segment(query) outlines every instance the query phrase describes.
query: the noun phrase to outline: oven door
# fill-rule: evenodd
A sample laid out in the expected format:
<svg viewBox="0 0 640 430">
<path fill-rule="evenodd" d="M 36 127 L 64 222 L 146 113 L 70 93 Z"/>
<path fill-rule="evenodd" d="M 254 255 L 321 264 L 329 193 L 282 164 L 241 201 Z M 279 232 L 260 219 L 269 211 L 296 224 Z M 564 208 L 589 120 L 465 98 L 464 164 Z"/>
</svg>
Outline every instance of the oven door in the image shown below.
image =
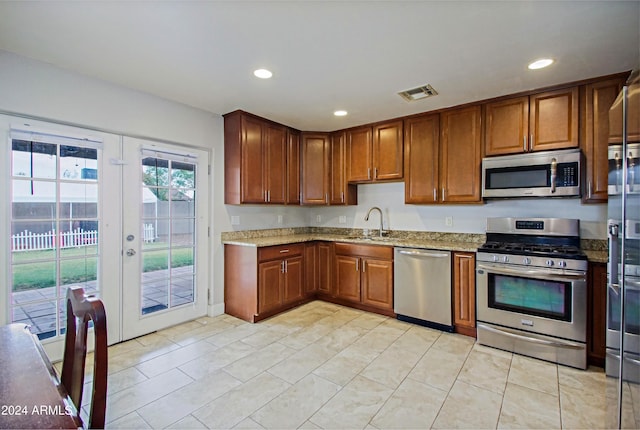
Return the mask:
<svg viewBox="0 0 640 430">
<path fill-rule="evenodd" d="M 514 265 L 505 267 L 504 265 L 481 262 L 477 264 L 477 304 L 478 321 L 539 334 L 580 342 L 586 342 L 586 315 L 587 301 L 585 272 L 564 270 L 540 269 Z"/>
</svg>

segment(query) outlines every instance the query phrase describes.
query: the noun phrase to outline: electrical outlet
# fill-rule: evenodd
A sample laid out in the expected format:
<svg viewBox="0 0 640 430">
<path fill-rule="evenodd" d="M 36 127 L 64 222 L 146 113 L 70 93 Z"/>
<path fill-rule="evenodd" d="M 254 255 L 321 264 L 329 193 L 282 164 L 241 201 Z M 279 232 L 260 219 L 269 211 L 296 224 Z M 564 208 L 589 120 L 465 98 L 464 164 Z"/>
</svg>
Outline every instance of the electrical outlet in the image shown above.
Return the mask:
<svg viewBox="0 0 640 430">
<path fill-rule="evenodd" d="M 236 215 L 237 216 L 231 216 L 231 225 L 240 225 L 240 217 Z"/>
<path fill-rule="evenodd" d="M 453 226 L 453 218 L 451 216 L 447 216 L 445 219 L 445 225 L 450 227 Z"/>
<path fill-rule="evenodd" d="M 316 221 L 317 223 L 321 223 L 322 221 L 322 216 L 320 215 L 316 215 Z"/>
<path fill-rule="evenodd" d="M 346 224 L 346 216 L 339 216 L 339 223 L 342 224 Z"/>
<path fill-rule="evenodd" d="M 283 224 L 283 215 L 278 215 L 277 218 L 277 223 L 279 224 Z"/>
</svg>

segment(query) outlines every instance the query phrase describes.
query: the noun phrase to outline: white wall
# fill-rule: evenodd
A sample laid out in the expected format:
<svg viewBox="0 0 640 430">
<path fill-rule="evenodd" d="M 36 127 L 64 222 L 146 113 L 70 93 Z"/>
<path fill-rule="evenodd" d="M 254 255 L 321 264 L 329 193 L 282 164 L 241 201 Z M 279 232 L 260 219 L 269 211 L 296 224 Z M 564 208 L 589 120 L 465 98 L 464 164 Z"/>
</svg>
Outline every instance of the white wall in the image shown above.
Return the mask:
<svg viewBox="0 0 640 430">
<path fill-rule="evenodd" d="M 309 225 L 339 227 L 348 227 L 377 229 L 379 225 L 378 213 L 372 214 L 368 223 L 363 220 L 370 206 L 379 206 L 384 212 L 385 228 L 395 230 L 421 230 L 443 232 L 484 233 L 487 217 L 523 216 L 534 217 L 576 218 L 581 220 L 581 237 L 589 239 L 606 239 L 606 220 L 607 208 L 606 204 L 584 205 L 577 198 L 565 199 L 527 199 L 493 200 L 481 205 L 404 205 L 404 183 L 358 185 L 358 205 L 343 207 L 317 207 L 309 209 L 308 220 Z M 450 227 L 445 225 L 445 217 L 452 217 L 453 225 Z M 346 216 L 346 224 L 339 224 L 340 215 Z M 321 222 L 317 223 L 317 215 L 321 215 Z"/>
</svg>

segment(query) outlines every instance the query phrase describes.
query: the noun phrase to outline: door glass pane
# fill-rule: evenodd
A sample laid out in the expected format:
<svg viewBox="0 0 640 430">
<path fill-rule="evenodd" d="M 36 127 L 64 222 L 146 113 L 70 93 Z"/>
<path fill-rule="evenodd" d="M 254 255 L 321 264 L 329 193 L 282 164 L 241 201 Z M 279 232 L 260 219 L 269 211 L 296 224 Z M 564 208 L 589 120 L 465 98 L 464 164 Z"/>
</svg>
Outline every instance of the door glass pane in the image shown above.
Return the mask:
<svg viewBox="0 0 640 430">
<path fill-rule="evenodd" d="M 194 265 L 195 245 L 195 164 L 147 157 L 142 160 L 142 182 L 141 186 L 143 205 L 141 225 L 143 270 L 142 277 L 142 303 L 141 314 L 143 315 L 195 302 L 195 269 Z"/>
<path fill-rule="evenodd" d="M 65 322 L 63 313 L 66 291 L 69 285 L 82 285 L 88 293 L 99 295 L 98 276 L 99 247 L 98 168 L 98 150 L 71 145 L 65 145 L 42 142 L 31 142 L 14 139 L 12 143 L 11 166 L 12 213 L 11 228 L 11 314 L 14 322 L 23 322 L 30 325 L 32 331 L 42 339 L 62 335 Z"/>
</svg>

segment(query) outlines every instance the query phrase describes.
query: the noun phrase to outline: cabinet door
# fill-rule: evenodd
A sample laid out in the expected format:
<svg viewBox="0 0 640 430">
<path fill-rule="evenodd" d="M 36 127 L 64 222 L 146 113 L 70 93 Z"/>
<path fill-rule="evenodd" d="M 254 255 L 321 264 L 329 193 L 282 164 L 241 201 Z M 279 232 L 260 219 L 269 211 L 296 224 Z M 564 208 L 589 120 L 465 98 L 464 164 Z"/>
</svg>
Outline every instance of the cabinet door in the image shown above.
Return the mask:
<svg viewBox="0 0 640 430">
<path fill-rule="evenodd" d="M 348 161 L 347 170 L 347 178 L 348 182 L 364 182 L 372 180 L 372 164 L 373 160 L 372 151 L 372 131 L 371 127 L 367 127 L 347 131 L 347 157 Z"/>
<path fill-rule="evenodd" d="M 303 284 L 304 273 L 303 268 L 303 256 L 298 256 L 289 258 L 284 261 L 285 265 L 284 268 L 285 272 L 283 278 L 283 303 L 286 304 L 300 300 L 304 297 Z"/>
<path fill-rule="evenodd" d="M 304 291 L 306 295 L 312 295 L 317 291 L 319 282 L 319 269 L 318 246 L 318 242 L 305 243 L 304 260 L 304 271 L 305 275 L 304 284 Z"/>
<path fill-rule="evenodd" d="M 588 309 L 587 340 L 587 360 L 589 364 L 600 366 L 604 366 L 606 351 L 606 313 L 607 291 L 607 277 L 606 264 L 590 264 L 588 272 Z"/>
<path fill-rule="evenodd" d="M 438 199 L 439 133 L 439 124 L 440 118 L 439 114 L 431 114 L 407 119 L 404 126 L 405 134 L 404 142 L 405 172 L 405 203 L 436 203 Z"/>
<path fill-rule="evenodd" d="M 584 109 L 582 147 L 585 157 L 585 177 L 583 203 L 598 203 L 607 202 L 608 198 L 608 156 L 607 152 L 609 135 L 609 111 L 623 84 L 623 79 L 614 79 L 587 85 L 583 89 Z"/>
<path fill-rule="evenodd" d="M 353 184 L 348 184 L 347 179 L 347 167 L 346 132 L 338 132 L 331 135 L 330 154 L 330 199 L 329 201 L 331 205 L 353 205 L 357 204 L 357 185 Z"/>
<path fill-rule="evenodd" d="M 318 291 L 327 294 L 332 294 L 333 290 L 332 288 L 333 282 L 333 250 L 331 242 L 318 242 Z"/>
<path fill-rule="evenodd" d="M 530 129 L 529 150 L 534 151 L 540 151 L 578 147 L 578 87 L 570 88 L 542 93 L 530 96 L 530 118 L 529 123 Z"/>
<path fill-rule="evenodd" d="M 267 186 L 265 180 L 263 161 L 263 135 L 264 123 L 251 117 L 242 116 L 241 171 L 241 203 L 265 203 Z"/>
<path fill-rule="evenodd" d="M 300 133 L 296 132 L 290 131 L 288 132 L 287 155 L 287 195 L 286 204 L 300 204 Z"/>
<path fill-rule="evenodd" d="M 442 202 L 481 202 L 481 105 L 447 111 L 441 114 L 441 135 L 440 146 L 441 150 L 440 165 L 440 180 L 441 194 L 440 198 Z"/>
<path fill-rule="evenodd" d="M 401 180 L 403 177 L 403 122 L 400 120 L 378 125 L 373 128 L 373 171 L 372 176 L 374 180 Z"/>
<path fill-rule="evenodd" d="M 267 188 L 267 202 L 275 204 L 284 204 L 286 200 L 287 170 L 287 133 L 284 127 L 269 126 L 266 126 L 265 151 L 265 158 L 267 162 L 265 169 Z"/>
<path fill-rule="evenodd" d="M 485 154 L 488 156 L 521 153 L 527 151 L 527 141 L 529 133 L 528 122 L 529 124 L 529 97 L 525 96 L 486 104 L 485 107 Z"/>
<path fill-rule="evenodd" d="M 380 308 L 389 309 L 393 309 L 393 262 L 386 260 L 368 259 L 362 258 L 362 303 Z"/>
<path fill-rule="evenodd" d="M 259 275 L 258 288 L 258 313 L 264 313 L 281 306 L 282 301 L 281 277 L 283 274 L 283 260 L 274 260 L 258 264 L 258 271 Z"/>
<path fill-rule="evenodd" d="M 302 134 L 301 148 L 302 168 L 301 172 L 302 204 L 307 204 L 324 205 L 328 204 L 329 182 L 329 137 L 325 134 Z"/>
<path fill-rule="evenodd" d="M 461 327 L 460 331 L 466 334 L 471 334 L 468 329 L 475 329 L 475 254 L 469 253 L 456 252 L 453 254 L 454 262 L 453 296 L 454 298 L 454 326 L 456 326 L 456 332 Z"/>
<path fill-rule="evenodd" d="M 360 292 L 360 259 L 361 258 L 341 255 L 336 255 L 335 262 L 335 270 L 336 276 L 335 281 L 336 297 L 351 301 L 360 302 L 361 297 Z"/>
</svg>

